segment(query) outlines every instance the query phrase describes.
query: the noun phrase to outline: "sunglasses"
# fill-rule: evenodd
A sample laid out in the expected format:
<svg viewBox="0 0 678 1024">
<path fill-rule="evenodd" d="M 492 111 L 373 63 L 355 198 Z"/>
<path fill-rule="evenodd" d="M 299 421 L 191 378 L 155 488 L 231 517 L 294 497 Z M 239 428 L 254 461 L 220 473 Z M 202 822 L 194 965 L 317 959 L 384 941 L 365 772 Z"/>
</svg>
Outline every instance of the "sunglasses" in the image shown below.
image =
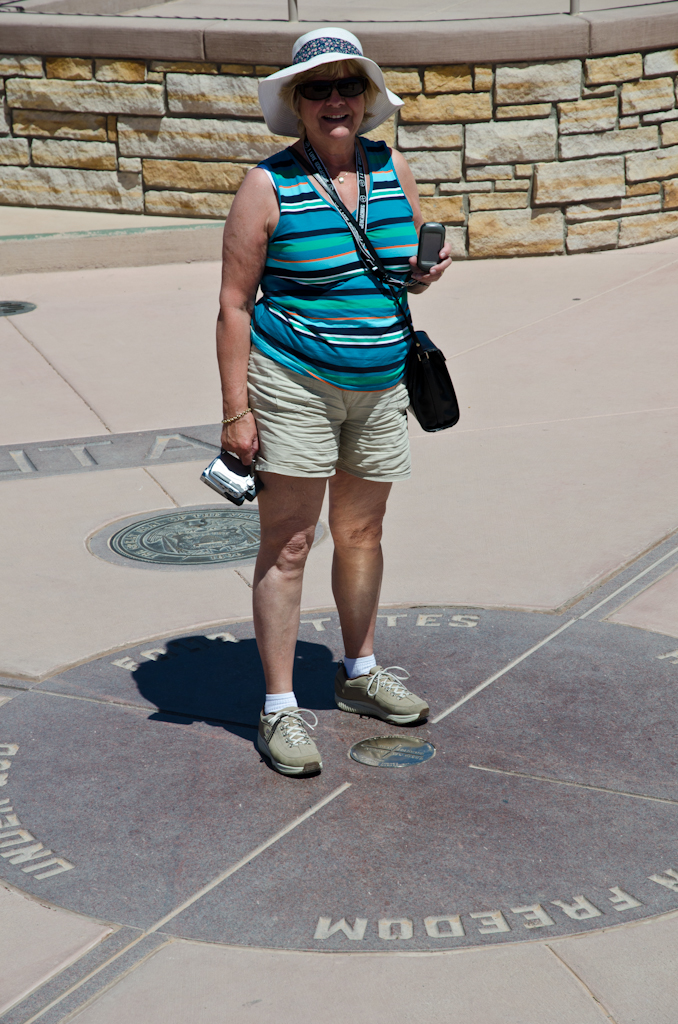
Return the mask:
<svg viewBox="0 0 678 1024">
<path fill-rule="evenodd" d="M 328 100 L 335 88 L 340 96 L 347 98 L 356 97 L 364 93 L 367 87 L 367 79 L 363 77 L 349 77 L 336 80 L 314 80 L 303 83 L 297 86 L 297 90 L 304 99 L 315 101 Z"/>
</svg>

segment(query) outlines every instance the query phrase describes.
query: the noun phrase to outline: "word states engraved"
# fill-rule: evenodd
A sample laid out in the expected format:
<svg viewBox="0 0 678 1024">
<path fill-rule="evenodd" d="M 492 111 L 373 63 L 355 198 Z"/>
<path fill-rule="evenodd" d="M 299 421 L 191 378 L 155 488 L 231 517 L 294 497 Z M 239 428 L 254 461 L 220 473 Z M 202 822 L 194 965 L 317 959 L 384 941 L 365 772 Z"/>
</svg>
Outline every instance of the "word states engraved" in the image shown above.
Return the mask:
<svg viewBox="0 0 678 1024">
<path fill-rule="evenodd" d="M 63 858 L 54 856 L 52 850 L 45 848 L 21 823 L 12 806 L 9 798 L 0 798 L 0 857 L 6 860 L 12 865 L 22 865 L 21 870 L 26 873 L 35 873 L 34 877 L 41 880 L 74 868 L 73 864 Z M 14 756 L 19 749 L 16 743 L 0 743 L 0 755 Z M 0 768 L 11 763 L 3 756 L 0 760 Z"/>
<path fill-rule="evenodd" d="M 562 926 L 540 903 L 511 907 L 509 911 L 494 910 L 452 915 L 428 916 L 423 918 L 423 930 L 428 938 L 437 940 L 470 937 L 475 938 L 513 932 L 523 928 L 529 930 Z M 320 917 L 313 938 L 322 942 L 336 935 L 343 936 L 351 941 L 359 941 L 375 932 L 381 941 L 407 940 L 423 934 L 418 921 L 407 917 L 380 918 L 371 923 L 365 917 L 356 917 L 353 925 L 344 917 L 333 923 L 332 916 Z M 552 900 L 551 904 L 559 908 L 566 919 L 581 921 L 602 917 L 605 912 L 597 907 L 583 894 L 564 900 Z M 612 895 L 606 898 L 614 911 L 621 912 L 644 906 L 641 901 L 618 886 L 608 888 Z M 663 874 L 650 876 L 650 880 L 678 893 L 678 871 L 666 869 Z M 516 919 L 508 919 L 511 914 Z"/>
<path fill-rule="evenodd" d="M 473 628 L 479 624 L 480 616 L 475 614 L 452 614 L 447 625 L 454 628 Z M 440 621 L 445 618 L 446 613 L 417 613 L 415 625 L 419 627 L 438 627 L 445 624 Z M 400 620 L 406 620 L 410 618 L 409 613 L 381 613 L 377 615 L 377 620 L 385 620 L 386 628 L 397 628 Z"/>
<path fill-rule="evenodd" d="M 678 665 L 678 650 L 673 650 L 675 651 L 668 652 L 662 655 L 658 655 L 657 658 L 659 660 L 671 659 L 670 664 L 674 665 Z"/>
<path fill-rule="evenodd" d="M 6 786 L 8 778 L 8 773 L 12 765 L 10 758 L 14 757 L 18 750 L 18 744 L 12 743 L 0 743 L 0 786 Z"/>
</svg>

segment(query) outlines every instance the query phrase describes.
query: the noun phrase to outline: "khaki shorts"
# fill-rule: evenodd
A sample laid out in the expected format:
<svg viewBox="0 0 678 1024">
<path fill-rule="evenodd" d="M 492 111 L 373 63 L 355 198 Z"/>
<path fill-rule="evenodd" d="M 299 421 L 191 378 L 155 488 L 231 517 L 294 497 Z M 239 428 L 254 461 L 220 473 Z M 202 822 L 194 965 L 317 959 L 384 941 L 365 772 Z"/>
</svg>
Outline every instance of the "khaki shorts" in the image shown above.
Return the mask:
<svg viewBox="0 0 678 1024">
<path fill-rule="evenodd" d="M 270 359 L 252 346 L 248 374 L 249 404 L 253 410 L 258 429 L 260 450 L 255 462 L 256 470 L 304 478 L 324 478 L 333 476 L 337 468 L 366 480 L 393 482 L 408 479 L 410 475 L 410 458 L 406 411 L 409 405 L 407 389 L 402 383 L 384 391 L 366 392 L 343 390 L 309 376 L 299 374 Z"/>
</svg>

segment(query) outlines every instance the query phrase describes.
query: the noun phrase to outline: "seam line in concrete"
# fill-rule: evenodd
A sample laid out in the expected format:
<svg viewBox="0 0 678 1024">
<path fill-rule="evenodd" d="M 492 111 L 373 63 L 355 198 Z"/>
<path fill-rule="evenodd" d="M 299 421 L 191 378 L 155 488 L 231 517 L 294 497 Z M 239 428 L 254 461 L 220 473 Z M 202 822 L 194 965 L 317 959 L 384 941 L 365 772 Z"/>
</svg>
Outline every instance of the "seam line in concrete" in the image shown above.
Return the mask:
<svg viewBox="0 0 678 1024">
<path fill-rule="evenodd" d="M 530 780 L 583 789 L 649 801 L 678 805 L 678 800 L 674 800 L 612 789 L 593 785 L 534 775 L 514 770 L 506 770 L 473 764 L 469 764 L 468 768 L 498 774 L 523 778 Z"/>
<path fill-rule="evenodd" d="M 619 1024 L 601 1001 L 586 983 L 548 943 L 543 944 L 555 958 L 563 969 L 572 977 L 585 992 L 594 1003 L 596 1007 L 607 1021 L 611 1024 Z"/>
<path fill-rule="evenodd" d="M 678 411 L 678 406 L 673 406 L 637 410 L 613 412 L 604 414 L 596 414 L 581 416 L 566 417 L 542 421 L 532 421 L 517 423 L 507 423 L 484 427 L 471 428 L 456 431 L 455 436 L 465 433 L 476 433 L 528 427 L 535 426 L 544 426 L 562 423 L 576 423 L 596 419 L 609 419 L 629 416 L 655 414 L 670 411 Z M 416 435 L 409 440 L 427 440 L 427 436 Z"/>
<path fill-rule="evenodd" d="M 585 305 L 622 288 L 627 288 L 645 278 L 670 267 L 678 263 L 678 259 L 673 259 L 667 263 L 622 282 L 584 300 L 577 307 L 569 306 L 555 311 L 528 323 L 519 326 L 503 334 L 490 338 L 485 341 L 448 357 L 454 359 L 479 349 L 494 342 L 499 341 L 551 319 L 584 307 Z"/>
<path fill-rule="evenodd" d="M 73 392 L 78 398 L 93 414 L 100 422 L 108 433 L 114 433 L 108 425 L 90 404 L 54 365 L 37 346 L 30 338 L 26 336 L 14 322 L 14 317 L 8 317 L 7 320 L 25 342 L 26 341 L 57 375 Z"/>
<path fill-rule="evenodd" d="M 678 552 L 678 547 L 674 547 L 670 551 L 639 573 L 626 583 L 618 588 L 611 594 L 599 602 L 586 612 L 579 616 L 579 620 L 583 620 L 596 611 L 634 583 L 643 577 L 653 569 Z"/>
<path fill-rule="evenodd" d="M 81 988 L 84 984 L 150 935 L 156 932 L 232 875 L 245 866 L 348 789 L 352 783 L 345 782 L 312 806 L 228 868 L 159 920 L 128 944 L 28 1019 L 22 1024 L 32 1024 L 69 995 Z"/>
<path fill-rule="evenodd" d="M 144 471 L 150 478 L 161 490 L 173 504 L 177 508 L 181 507 L 180 505 L 166 489 L 153 475 L 149 469 L 145 467 L 142 467 Z"/>
<path fill-rule="evenodd" d="M 451 706 L 431 719 L 431 724 L 436 724 L 484 689 L 545 645 L 576 622 L 579 618 L 573 618 L 568 621 L 507 665 L 471 690 Z"/>
</svg>

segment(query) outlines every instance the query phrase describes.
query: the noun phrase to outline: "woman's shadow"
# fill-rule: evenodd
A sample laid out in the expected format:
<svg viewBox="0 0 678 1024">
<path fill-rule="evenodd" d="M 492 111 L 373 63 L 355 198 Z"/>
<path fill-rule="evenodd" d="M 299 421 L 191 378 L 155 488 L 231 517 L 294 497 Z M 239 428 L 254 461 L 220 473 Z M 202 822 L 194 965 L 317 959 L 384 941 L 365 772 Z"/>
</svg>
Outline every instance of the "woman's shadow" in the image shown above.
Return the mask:
<svg viewBox="0 0 678 1024">
<path fill-rule="evenodd" d="M 199 720 L 222 727 L 243 737 L 252 738 L 252 730 L 257 728 L 265 691 L 264 675 L 255 639 L 236 642 L 209 639 L 202 634 L 166 642 L 166 654 L 142 664 L 132 674 L 141 695 L 157 707 L 158 711 L 150 716 L 151 720 L 190 724 Z M 333 684 L 336 667 L 331 651 L 323 645 L 299 641 L 296 647 L 294 669 L 294 689 L 299 705 L 315 711 L 335 708 Z"/>
</svg>

